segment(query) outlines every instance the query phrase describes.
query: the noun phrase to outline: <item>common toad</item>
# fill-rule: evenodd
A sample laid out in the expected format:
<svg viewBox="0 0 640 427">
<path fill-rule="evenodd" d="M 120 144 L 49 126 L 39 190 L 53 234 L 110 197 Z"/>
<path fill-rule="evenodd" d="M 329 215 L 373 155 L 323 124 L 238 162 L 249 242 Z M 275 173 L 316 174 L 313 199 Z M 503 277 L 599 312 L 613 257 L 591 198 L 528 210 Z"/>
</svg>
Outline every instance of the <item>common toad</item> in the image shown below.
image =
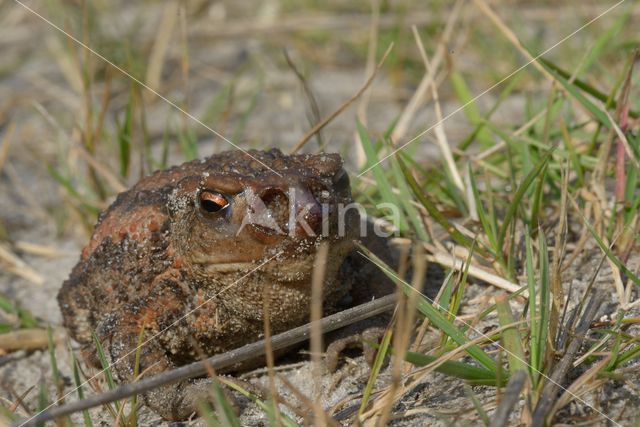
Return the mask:
<svg viewBox="0 0 640 427">
<path fill-rule="evenodd" d="M 136 346 L 141 338 L 143 343 L 137 372 L 150 376 L 197 360 L 203 355 L 217 354 L 260 339 L 263 334 L 263 299 L 265 287 L 270 286 L 270 326 L 274 334 L 309 322 L 310 285 L 316 249 L 322 240 L 329 243 L 325 277 L 323 306 L 330 311 L 351 293 L 353 276 L 346 266 L 361 224 L 358 210 L 347 206 L 352 202 L 348 177 L 337 154 L 285 155 L 276 149 L 270 151 L 226 152 L 154 173 L 119 195 L 114 203 L 100 216 L 92 237 L 58 296 L 65 325 L 75 339 L 83 345 L 83 352 L 97 364 L 92 332 L 98 337 L 119 380 L 132 381 L 136 365 Z M 207 386 L 206 380 L 188 380 L 145 394 L 145 402 L 167 419 L 179 420 L 188 417 Z M 367 292 L 353 292 L 361 299 L 372 297 Z M 371 292 L 380 294 L 388 292 L 384 287 Z"/>
</svg>

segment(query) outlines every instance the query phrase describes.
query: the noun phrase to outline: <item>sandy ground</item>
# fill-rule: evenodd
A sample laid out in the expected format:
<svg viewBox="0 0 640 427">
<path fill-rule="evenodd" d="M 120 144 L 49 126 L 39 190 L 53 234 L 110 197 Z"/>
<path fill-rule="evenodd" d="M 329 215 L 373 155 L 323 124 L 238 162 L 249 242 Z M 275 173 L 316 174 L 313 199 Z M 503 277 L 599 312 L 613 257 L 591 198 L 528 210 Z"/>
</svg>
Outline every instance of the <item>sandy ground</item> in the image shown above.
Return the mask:
<svg viewBox="0 0 640 427">
<path fill-rule="evenodd" d="M 75 263 L 87 237 L 86 231 L 74 225 L 76 216 L 69 211 L 68 195 L 52 177 L 47 167 L 63 157 L 70 162 L 82 162 L 73 147 L 78 141 L 77 126 L 82 116 L 83 99 L 59 55 L 65 46 L 58 33 L 13 2 L 0 2 L 4 14 L 0 19 L 0 142 L 12 131 L 7 159 L 0 174 L 0 223 L 7 232 L 6 242 L 43 281 L 35 283 L 0 269 L 0 292 L 35 314 L 44 324 L 59 325 L 61 319 L 55 295 Z M 214 1 L 203 18 L 190 27 L 190 66 L 189 97 L 185 103 L 179 70 L 180 42 L 171 45 L 162 93 L 187 105 L 190 112 L 199 117 L 213 97 L 236 74 L 235 87 L 239 94 L 236 112 L 249 108 L 252 94 L 259 93 L 239 144 L 258 148 L 291 147 L 308 128 L 307 102 L 293 73 L 284 66 L 280 50 L 256 37 L 215 36 L 225 28 L 224 24 L 250 16 L 247 10 L 232 10 Z M 392 425 L 475 425 L 478 418 L 460 382 L 437 374 L 428 376 L 394 407 Z M 325 116 L 355 92 L 366 77 L 363 60 L 356 61 L 336 39 L 317 57 L 330 56 L 331 61 L 318 61 L 308 78 Z M 37 387 L 44 380 L 53 396 L 49 355 L 44 351 L 10 353 L 0 358 L 0 396 L 11 400 L 35 386 L 24 401 L 32 412 L 37 406 Z M 104 18 L 102 32 L 127 37 L 137 25 L 134 41 L 145 46 L 154 38 L 163 10 L 159 5 L 124 7 Z M 401 111 L 413 89 L 399 84 L 383 72 L 376 80 L 369 102 L 367 121 L 375 132 L 383 132 Z M 631 367 L 626 382 L 614 382 L 586 399 L 611 417 L 631 422 L 640 414 L 640 398 L 632 385 L 640 383 L 637 371 Z M 368 369 L 360 357 L 353 358 L 335 374 L 322 377 L 323 403 L 328 409 L 349 396 L 359 397 L 368 377 Z M 355 109 L 350 109 L 323 132 L 328 149 L 342 152 L 353 167 L 359 158 L 353 144 Z M 150 96 L 147 109 L 151 139 L 160 142 L 167 121 L 180 122 L 181 115 L 161 101 Z M 598 258 L 587 253 L 566 276 L 565 285 L 572 284 L 577 298 Z M 311 394 L 313 382 L 308 362 L 283 368 L 287 378 L 304 393 Z M 194 124 L 199 137 L 200 156 L 227 148 L 224 142 L 212 139 L 206 130 Z M 503 120 L 519 121 L 524 98 L 516 94 L 501 110 Z M 468 288 L 468 300 L 484 305 L 497 291 L 479 283 Z M 608 425 L 579 403 L 568 406 L 565 416 L 591 420 L 597 425 Z M 464 119 L 447 121 L 446 131 L 453 142 L 467 135 L 468 127 Z M 265 425 L 264 414 L 249 404 L 242 413 L 243 425 Z M 59 368 L 71 385 L 68 349 L 64 343 L 57 347 Z M 432 108 L 420 109 L 412 125 L 414 131 L 434 121 Z M 22 241 L 53 249 L 53 256 L 42 256 L 17 248 Z M 265 2 L 254 21 L 270 24 L 276 19 L 269 7 L 279 2 Z M 474 388 L 475 393 L 488 407 L 495 401 L 495 392 L 487 388 Z M 437 154 L 434 144 L 425 139 L 418 153 L 423 160 Z M 140 425 L 156 425 L 161 420 L 144 408 L 140 412 Z M 215 129 L 229 134 L 241 119 L 238 113 Z M 120 89 L 112 110 L 121 112 L 128 92 Z M 91 411 L 95 421 L 113 422 L 111 416 L 103 409 Z M 598 286 L 608 290 L 612 285 L 606 267 L 599 276 Z M 176 143 L 170 148 L 170 165 L 183 160 Z M 611 298 L 602 306 L 601 314 L 612 314 L 616 304 Z M 266 377 L 258 371 L 250 380 L 257 384 L 266 384 Z M 458 107 L 443 96 L 445 115 Z M 471 67 L 478 66 L 478 59 L 458 54 Z M 481 328 L 498 325 L 495 318 L 488 318 Z M 217 23 L 210 35 L 206 30 L 207 19 Z M 390 378 L 386 370 L 379 378 L 380 387 Z M 368 22 L 363 20 L 358 30 L 367 35 Z M 477 305 L 464 308 L 465 312 L 476 312 Z M 317 148 L 314 140 L 307 145 L 311 151 Z M 283 390 L 285 396 L 295 401 L 290 392 Z M 113 126 L 113 114 L 106 119 Z M 42 8 L 43 15 L 52 11 Z M 357 399 L 346 406 L 357 405 Z M 544 38 L 554 38 L 545 32 Z"/>
</svg>

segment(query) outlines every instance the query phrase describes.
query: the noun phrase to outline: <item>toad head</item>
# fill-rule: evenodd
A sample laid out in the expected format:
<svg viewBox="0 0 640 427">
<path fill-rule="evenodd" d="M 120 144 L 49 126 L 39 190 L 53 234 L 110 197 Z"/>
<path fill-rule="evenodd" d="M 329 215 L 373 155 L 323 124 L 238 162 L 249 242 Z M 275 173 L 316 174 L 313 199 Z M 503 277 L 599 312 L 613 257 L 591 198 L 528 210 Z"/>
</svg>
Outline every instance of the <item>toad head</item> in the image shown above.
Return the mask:
<svg viewBox="0 0 640 427">
<path fill-rule="evenodd" d="M 329 243 L 328 269 L 335 271 L 352 247 L 359 221 L 358 211 L 348 206 L 352 201 L 348 176 L 343 168 L 340 156 L 336 154 L 300 155 L 286 156 L 276 149 L 266 152 L 250 151 L 251 158 L 235 151 L 233 157 L 220 155 L 210 158 L 216 162 L 210 164 L 197 175 L 187 176 L 179 181 L 169 199 L 169 210 L 172 226 L 171 238 L 173 248 L 193 275 L 202 279 L 218 278 L 226 273 L 241 273 L 251 270 L 270 257 L 278 260 L 265 267 L 264 274 L 272 274 L 279 282 L 306 280 L 310 277 L 316 250 L 319 244 L 325 241 Z"/>
</svg>

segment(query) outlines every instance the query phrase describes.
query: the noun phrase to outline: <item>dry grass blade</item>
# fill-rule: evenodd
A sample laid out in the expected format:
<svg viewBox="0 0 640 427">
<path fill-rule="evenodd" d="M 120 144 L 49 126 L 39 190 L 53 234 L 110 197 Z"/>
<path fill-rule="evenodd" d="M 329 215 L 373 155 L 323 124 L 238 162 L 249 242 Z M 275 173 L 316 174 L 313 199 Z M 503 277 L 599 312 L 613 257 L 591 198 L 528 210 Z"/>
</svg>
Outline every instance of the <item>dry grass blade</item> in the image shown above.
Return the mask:
<svg viewBox="0 0 640 427">
<path fill-rule="evenodd" d="M 48 334 L 47 329 L 37 328 L 31 328 L 29 329 L 22 329 L 0 334 L 0 351 L 9 352 L 20 350 L 31 350 L 48 348 Z M 57 343 L 61 342 L 66 336 L 66 331 L 61 328 L 57 328 L 54 332 L 54 342 Z"/>
<path fill-rule="evenodd" d="M 44 245 L 23 241 L 16 241 L 14 245 L 16 249 L 20 250 L 20 251 L 34 255 L 50 258 L 55 258 L 65 256 L 77 256 L 76 252 L 68 251 L 63 251 L 55 247 L 51 246 Z"/>
<path fill-rule="evenodd" d="M 432 62 L 431 67 L 426 69 L 426 73 L 401 114 L 395 127 L 391 135 L 391 141 L 394 143 L 400 140 L 405 136 L 410 123 L 412 122 L 417 111 L 426 100 L 427 90 L 435 85 L 436 74 L 446 53 L 446 49 L 455 25 L 460 15 L 461 7 L 465 2 L 458 0 L 451 11 L 441 38 L 437 46 Z M 424 52 L 424 48 L 420 47 L 421 53 Z"/>
<path fill-rule="evenodd" d="M 76 58 L 68 53 L 65 49 L 67 49 L 60 40 L 61 39 L 51 37 L 46 39 L 45 43 L 56 63 L 62 75 L 67 83 L 74 92 L 72 96 L 76 97 L 83 92 L 83 79 L 81 70 L 76 62 Z"/>
<path fill-rule="evenodd" d="M 393 48 L 393 43 L 391 43 L 385 52 L 382 58 L 373 72 L 369 77 L 364 84 L 355 94 L 336 109 L 335 111 L 318 123 L 309 131 L 305 134 L 291 151 L 291 155 L 297 153 L 311 138 L 345 110 L 363 94 L 367 90 L 374 80 L 378 72 L 384 63 L 387 57 Z"/>
<path fill-rule="evenodd" d="M 336 14 L 332 13 L 299 13 L 281 17 L 275 21 L 268 21 L 252 19 L 241 19 L 231 20 L 224 25 L 214 26 L 209 25 L 196 27 L 193 32 L 195 38 L 207 40 L 218 40 L 222 38 L 258 38 L 262 39 L 265 37 L 310 30 L 319 31 L 351 31 L 355 28 L 363 28 L 371 21 L 371 15 L 367 13 Z M 395 28 L 399 25 L 405 26 L 416 25 L 429 25 L 438 21 L 433 12 L 420 9 L 399 17 L 397 13 L 385 13 L 380 16 L 379 25 L 381 29 Z"/>
<path fill-rule="evenodd" d="M 323 299 L 324 283 L 329 245 L 324 241 L 317 250 L 313 268 L 311 294 L 311 328 L 310 345 L 312 365 L 312 374 L 314 382 L 313 393 L 313 406 L 315 417 L 315 425 L 323 426 L 326 425 L 325 416 L 320 399 L 322 394 L 322 367 L 321 363 L 322 343 L 322 332 L 320 324 L 323 309 L 322 304 Z"/>
<path fill-rule="evenodd" d="M 49 19 L 44 16 L 20 0 L 13 0 L 19 5 L 34 15 L 54 29 L 67 37 L 70 43 L 72 42 L 82 47 L 85 51 L 87 56 L 90 53 L 109 65 L 145 89 L 151 92 L 172 107 L 217 137 L 221 139 L 236 149 L 240 150 L 247 156 L 261 164 L 277 176 L 281 176 L 281 174 L 273 169 L 226 137 L 199 119 L 193 114 L 181 107 L 176 103 L 139 79 L 126 70 L 97 51 L 81 40 L 69 33 Z"/>
<path fill-rule="evenodd" d="M 484 0 L 473 0 L 475 4 L 493 23 L 514 46 L 528 59 L 529 63 L 533 64 L 539 72 L 540 71 L 549 81 L 554 81 L 554 79 L 548 71 L 537 62 L 536 58 L 532 56 L 528 49 L 524 46 L 516 35 L 492 9 L 488 6 Z"/>
<path fill-rule="evenodd" d="M 598 373 L 610 363 L 610 357 L 606 357 L 596 363 L 592 366 L 571 384 L 556 401 L 553 407 L 550 411 L 550 414 L 554 414 L 559 410 L 575 399 L 575 396 L 580 396 L 591 391 L 596 390 L 608 382 L 608 378 L 597 378 Z"/>
<path fill-rule="evenodd" d="M 99 161 L 95 159 L 93 155 L 87 151 L 85 147 L 78 145 L 76 149 L 80 155 L 91 167 L 97 176 L 102 176 L 112 189 L 116 192 L 122 192 L 127 190 L 127 188 L 116 175 L 109 170 L 104 164 Z"/>
<path fill-rule="evenodd" d="M 405 364 L 404 360 L 410 344 L 410 336 L 414 330 L 414 326 L 416 307 L 416 300 L 418 296 L 416 289 L 420 289 L 423 283 L 427 268 L 427 264 L 424 255 L 424 249 L 421 244 L 414 245 L 413 262 L 413 266 L 412 289 L 407 298 L 399 287 L 397 291 L 398 307 L 396 310 L 397 320 L 395 323 L 395 331 L 393 335 L 393 342 L 394 356 L 392 360 L 392 381 L 390 389 L 384 404 L 381 409 L 381 415 L 377 421 L 377 425 L 386 425 L 391 415 L 392 408 L 395 402 L 393 398 L 396 394 L 396 390 L 401 387 L 403 368 Z"/>
<path fill-rule="evenodd" d="M 378 46 L 379 31 L 380 9 L 380 0 L 371 0 L 371 18 L 369 34 L 369 39 L 366 64 L 365 69 L 365 76 L 371 75 L 375 69 L 375 62 Z M 358 121 L 367 127 L 367 110 L 371 96 L 371 91 L 365 91 L 361 97 L 358 106 L 356 114 Z M 354 138 L 356 145 L 356 165 L 361 168 L 366 162 L 366 155 L 363 148 L 359 133 L 356 128 L 354 134 Z"/>
<path fill-rule="evenodd" d="M 444 121 L 436 85 L 432 78 L 429 85 L 434 102 L 436 114 L 437 122 L 434 128 L 437 142 L 450 174 L 456 187 L 463 193 L 465 190 L 465 186 L 457 168 L 444 129 Z M 420 37 L 415 26 L 412 29 L 416 43 L 418 46 L 423 62 L 428 74 L 435 75 L 435 72 L 428 58 Z"/>
<path fill-rule="evenodd" d="M 277 391 L 274 367 L 275 364 L 274 351 L 272 344 L 271 333 L 270 320 L 271 312 L 270 314 L 271 291 L 272 284 L 268 283 L 264 288 L 263 295 L 263 313 L 264 337 L 265 335 L 264 343 L 267 366 L 267 370 L 269 381 L 269 386 L 276 423 L 277 426 L 282 426 L 282 421 L 280 412 L 278 408 L 279 395 Z"/>
<path fill-rule="evenodd" d="M 514 293 L 519 291 L 523 288 L 519 285 L 474 265 L 468 266 L 468 275 L 479 279 L 499 288 L 506 290 L 509 292 Z M 466 267 L 464 261 L 454 257 L 449 254 L 438 251 L 426 257 L 428 261 L 437 263 L 445 267 L 454 269 L 460 271 Z M 520 293 L 524 298 L 528 295 L 527 290 Z"/>
<path fill-rule="evenodd" d="M 29 281 L 37 285 L 42 285 L 45 281 L 43 277 L 15 254 L 14 254 L 6 244 L 0 244 L 0 263 L 4 265 L 7 270 L 11 273 Z"/>
<path fill-rule="evenodd" d="M 310 124 L 317 123 L 321 120 L 319 105 L 309 83 L 303 74 L 298 68 L 289 54 L 288 50 L 286 48 L 282 50 L 287 64 L 294 74 L 300 83 L 307 99 L 311 110 Z M 318 145 L 320 150 L 322 151 L 324 145 L 321 130 L 317 132 Z"/>
<path fill-rule="evenodd" d="M 155 88 L 160 88 L 162 72 L 169 45 L 178 14 L 178 10 L 179 2 L 175 1 L 171 1 L 166 4 L 158 29 L 148 62 L 148 66 L 145 80 L 148 85 Z M 145 93 L 145 101 L 154 100 L 150 93 Z"/>
<path fill-rule="evenodd" d="M 26 389 L 23 393 L 19 395 L 9 408 L 10 411 L 15 412 L 17 411 L 19 407 L 21 407 L 26 411 L 30 411 L 30 409 L 25 405 L 24 401 L 28 395 L 33 389 L 34 391 L 35 386 L 31 386 Z"/>
</svg>

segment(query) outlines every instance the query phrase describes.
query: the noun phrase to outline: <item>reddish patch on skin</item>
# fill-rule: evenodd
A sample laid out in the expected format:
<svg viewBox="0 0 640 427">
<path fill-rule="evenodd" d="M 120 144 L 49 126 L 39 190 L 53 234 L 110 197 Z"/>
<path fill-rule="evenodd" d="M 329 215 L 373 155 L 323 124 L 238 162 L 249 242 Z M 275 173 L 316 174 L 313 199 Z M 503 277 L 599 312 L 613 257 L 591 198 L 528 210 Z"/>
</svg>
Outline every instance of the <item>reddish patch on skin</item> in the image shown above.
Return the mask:
<svg viewBox="0 0 640 427">
<path fill-rule="evenodd" d="M 139 315 L 136 320 L 136 326 L 139 328 L 157 328 L 157 322 L 158 312 L 150 307 L 146 307 Z"/>
<path fill-rule="evenodd" d="M 181 301 L 177 295 L 170 293 L 162 296 L 158 299 L 153 301 L 150 305 L 143 308 L 135 318 L 134 323 L 138 329 L 138 332 L 141 328 L 156 329 L 159 327 L 158 320 L 161 316 L 173 311 L 178 310 L 182 307 Z M 174 277 L 178 274 L 171 271 L 163 276 L 170 277 Z"/>
<path fill-rule="evenodd" d="M 194 329 L 197 333 L 205 333 L 211 330 L 215 327 L 215 319 L 216 305 L 214 301 L 206 302 L 205 293 L 199 288 L 195 297 L 195 305 L 198 307 L 194 314 L 194 319 L 192 325 Z"/>
<path fill-rule="evenodd" d="M 196 296 L 196 305 L 198 308 L 195 313 L 195 318 L 193 323 L 193 327 L 196 332 L 204 334 L 216 328 L 217 318 L 217 306 L 214 300 L 207 301 L 203 291 L 199 289 Z"/>
<path fill-rule="evenodd" d="M 160 225 L 166 220 L 166 216 L 157 206 L 149 205 L 135 210 L 124 215 L 120 215 L 116 212 L 111 212 L 96 228 L 90 241 L 84 248 L 82 252 L 82 258 L 87 259 L 103 240 L 111 236 L 112 243 L 119 243 L 127 236 L 136 241 L 141 241 L 150 240 L 154 232 L 159 231 Z"/>
<path fill-rule="evenodd" d="M 183 265 L 183 259 L 180 257 L 176 257 L 173 262 L 172 267 L 178 269 L 180 269 Z"/>
<path fill-rule="evenodd" d="M 198 289 L 197 292 L 196 302 L 196 306 L 199 306 L 203 304 L 205 300 L 204 297 L 204 293 L 202 289 Z"/>
<path fill-rule="evenodd" d="M 193 324 L 194 329 L 199 333 L 205 334 L 209 331 L 214 330 L 216 325 L 215 315 L 211 315 L 207 314 L 208 315 L 201 315 L 197 316 Z"/>
</svg>

